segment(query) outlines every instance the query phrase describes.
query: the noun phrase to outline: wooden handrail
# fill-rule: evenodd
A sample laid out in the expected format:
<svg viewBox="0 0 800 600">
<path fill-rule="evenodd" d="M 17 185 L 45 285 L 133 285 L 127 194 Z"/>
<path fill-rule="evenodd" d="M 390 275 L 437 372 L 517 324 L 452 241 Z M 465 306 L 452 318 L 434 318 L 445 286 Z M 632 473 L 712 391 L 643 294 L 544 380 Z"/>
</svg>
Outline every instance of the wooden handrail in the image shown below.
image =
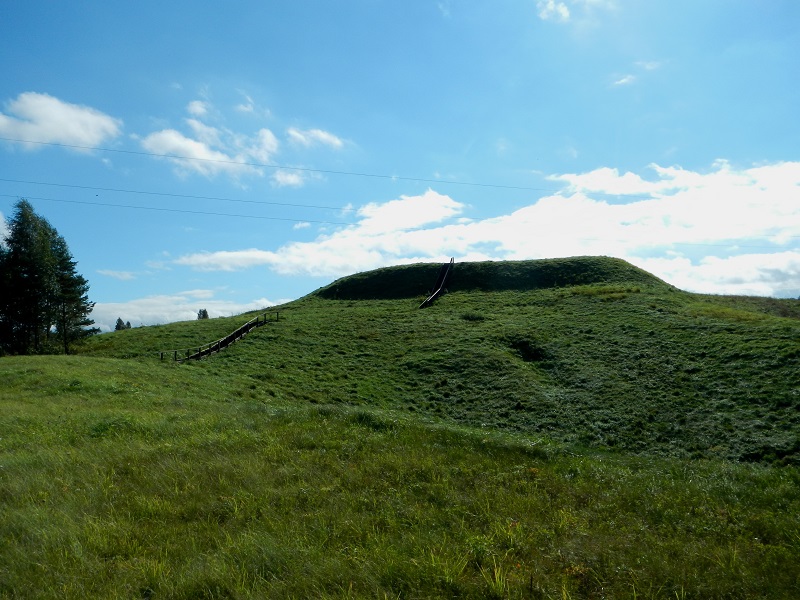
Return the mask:
<svg viewBox="0 0 800 600">
<path fill-rule="evenodd" d="M 447 279 L 449 276 L 454 264 L 454 257 L 451 258 L 449 263 L 442 264 L 435 284 L 434 285 L 433 291 L 420 306 L 419 308 L 425 308 L 431 304 L 443 293 Z"/>
<path fill-rule="evenodd" d="M 261 315 L 247 322 L 228 335 L 212 342 L 196 347 L 192 347 L 187 349 L 159 351 L 160 359 L 163 361 L 165 355 L 173 354 L 173 361 L 197 360 L 226 348 L 243 337 L 253 329 L 264 325 L 268 322 L 267 311 Z M 279 312 L 276 312 L 276 322 L 279 321 Z M 179 352 L 181 355 L 185 352 L 185 357 L 179 357 Z"/>
</svg>

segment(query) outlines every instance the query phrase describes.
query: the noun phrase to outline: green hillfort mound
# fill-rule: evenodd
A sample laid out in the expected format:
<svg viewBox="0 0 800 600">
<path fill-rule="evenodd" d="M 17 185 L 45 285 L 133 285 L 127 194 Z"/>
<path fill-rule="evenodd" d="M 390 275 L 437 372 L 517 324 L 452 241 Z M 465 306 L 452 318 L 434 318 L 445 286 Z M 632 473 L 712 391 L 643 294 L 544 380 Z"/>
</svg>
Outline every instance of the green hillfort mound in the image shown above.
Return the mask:
<svg viewBox="0 0 800 600">
<path fill-rule="evenodd" d="M 666 283 L 649 273 L 621 259 L 605 257 L 574 257 L 557 259 L 518 261 L 496 261 L 456 263 L 446 285 L 449 292 L 464 291 L 530 291 L 548 288 L 596 284 L 623 284 L 661 286 L 670 287 Z M 412 298 L 425 295 L 436 278 L 440 264 L 420 263 L 409 265 L 383 268 L 344 277 L 313 293 L 321 298 L 355 300 Z"/>
<path fill-rule="evenodd" d="M 668 599 L 797 598 L 800 580 L 800 301 L 783 299 L 701 295 L 684 292 L 621 260 L 599 256 L 536 261 L 456 263 L 431 308 L 418 309 L 442 281 L 442 264 L 407 265 L 352 275 L 270 311 L 243 315 L 121 330 L 88 338 L 77 356 L 5 356 L 0 366 L 0 598 L 261 598 Z M 160 360 L 159 349 L 196 348 L 247 329 L 235 343 L 195 361 Z"/>
</svg>

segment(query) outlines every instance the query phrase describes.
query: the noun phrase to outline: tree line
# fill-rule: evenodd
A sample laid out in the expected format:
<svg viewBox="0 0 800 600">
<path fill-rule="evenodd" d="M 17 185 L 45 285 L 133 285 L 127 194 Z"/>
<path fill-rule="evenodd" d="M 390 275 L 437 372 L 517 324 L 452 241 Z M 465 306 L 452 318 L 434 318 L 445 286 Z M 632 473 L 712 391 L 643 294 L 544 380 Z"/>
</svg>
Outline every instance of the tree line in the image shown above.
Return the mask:
<svg viewBox="0 0 800 600">
<path fill-rule="evenodd" d="M 98 332 L 89 316 L 95 304 L 88 299 L 89 284 L 87 280 L 77 272 L 77 263 L 73 258 L 65 240 L 47 220 L 36 213 L 28 201 L 22 198 L 15 205 L 13 214 L 7 223 L 8 231 L 0 237 L 0 352 L 19 354 L 57 352 L 69 353 L 70 344 Z"/>
</svg>

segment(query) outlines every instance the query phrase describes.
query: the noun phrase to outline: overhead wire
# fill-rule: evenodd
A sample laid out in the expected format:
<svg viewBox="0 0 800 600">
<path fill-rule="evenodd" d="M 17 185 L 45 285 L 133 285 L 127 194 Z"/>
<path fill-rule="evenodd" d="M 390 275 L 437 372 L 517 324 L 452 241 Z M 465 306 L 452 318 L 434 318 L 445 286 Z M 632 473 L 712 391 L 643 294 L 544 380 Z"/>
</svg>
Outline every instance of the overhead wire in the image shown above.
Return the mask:
<svg viewBox="0 0 800 600">
<path fill-rule="evenodd" d="M 301 223 L 332 225 L 357 225 L 351 222 L 302 219 L 223 213 L 216 212 L 156 207 L 149 207 L 78 200 L 73 200 L 26 196 L 26 199 L 31 200 L 119 208 L 135 209 L 140 210 L 199 215 L 253 219 Z M 698 242 L 670 242 L 668 246 L 697 247 L 730 247 L 756 249 L 774 248 L 774 246 L 747 244 L 743 244 L 735 242 L 724 243 Z M 591 237 L 593 238 L 584 237 L 575 239 L 582 242 L 619 242 L 622 240 Z M 752 236 L 747 239 L 760 239 L 769 240 L 767 236 Z M 8 194 L 0 194 L 0 197 L 15 198 L 20 196 Z M 789 239 L 800 239 L 800 236 L 783 236 Z"/>
<path fill-rule="evenodd" d="M 352 225 L 353 223 L 341 221 L 333 221 L 289 218 L 252 215 L 235 214 L 193 210 L 161 207 L 150 207 L 80 200 L 72 200 L 29 196 L 25 196 L 26 199 L 53 202 L 109 207 L 153 211 L 211 216 L 230 217 L 254 219 L 278 221 L 301 223 L 305 223 L 335 225 Z M 0 197 L 19 198 L 19 195 L 5 194 L 0 194 Z"/>
<path fill-rule="evenodd" d="M 207 196 L 138 190 L 78 185 L 61 183 L 20 180 L 0 178 L 0 182 L 47 186 L 96 191 L 167 197 L 186 199 L 202 200 L 276 206 L 330 210 L 342 211 L 346 212 L 356 210 L 355 208 L 348 206 L 331 206 L 257 200 L 248 200 L 223 197 Z"/>
<path fill-rule="evenodd" d="M 117 153 L 180 160 L 195 161 L 298 171 L 302 172 L 351 176 L 419 182 L 526 191 L 558 192 L 558 189 L 527 186 L 517 186 L 488 183 L 414 177 L 290 166 L 271 163 L 245 162 L 241 161 L 154 153 L 133 150 L 17 139 L 0 136 L 0 141 L 60 147 L 74 149 Z M 224 202 L 340 211 L 345 212 L 356 210 L 352 207 L 289 203 L 260 200 L 249 200 L 221 197 L 184 194 L 69 184 L 63 183 L 20 180 L 0 178 L 1 182 L 48 186 L 96 191 Z M 280 221 L 302 223 L 337 225 L 353 225 L 353 222 L 304 219 L 235 214 L 173 208 L 151 207 L 91 201 L 24 196 L 29 199 L 45 201 L 164 212 Z M 733 246 L 755 248 L 762 248 L 767 246 L 745 246 L 737 244 L 726 244 L 675 242 L 674 245 L 687 246 Z M 649 197 L 653 195 L 643 196 L 624 194 L 625 198 Z M 620 195 L 594 191 L 593 193 L 610 196 Z M 0 194 L 0 197 L 20 197 L 20 195 Z M 785 236 L 791 239 L 800 239 L 800 236 Z M 759 236 L 752 239 L 769 239 L 764 236 Z"/>
<path fill-rule="evenodd" d="M 405 181 L 501 189 L 532 191 L 557 191 L 550 188 L 545 188 L 476 182 L 470 182 L 447 179 L 413 177 L 384 174 L 290 166 L 273 163 L 252 162 L 214 158 L 196 157 L 173 154 L 161 154 L 135 150 L 50 142 L 27 140 L 5 137 L 0 137 L 0 141 L 37 145 L 51 146 L 74 149 L 116 153 L 149 157 L 243 166 L 287 170 L 327 175 L 339 175 Z"/>
</svg>

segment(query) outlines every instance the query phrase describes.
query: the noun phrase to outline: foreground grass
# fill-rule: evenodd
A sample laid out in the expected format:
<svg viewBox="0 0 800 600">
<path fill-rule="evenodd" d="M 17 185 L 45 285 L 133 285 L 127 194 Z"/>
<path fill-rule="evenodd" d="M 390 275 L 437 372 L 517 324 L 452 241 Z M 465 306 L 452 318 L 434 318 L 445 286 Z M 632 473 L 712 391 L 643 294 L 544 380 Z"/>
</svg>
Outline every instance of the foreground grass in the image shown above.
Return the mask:
<svg viewBox="0 0 800 600">
<path fill-rule="evenodd" d="M 31 357 L 0 360 L 0 598 L 311 598 L 796 598 L 800 590 L 800 476 L 796 468 L 602 454 L 546 443 L 540 438 L 413 419 L 406 413 L 343 405 L 309 405 L 248 375 L 204 365 L 177 365 L 81 357 Z"/>
</svg>

